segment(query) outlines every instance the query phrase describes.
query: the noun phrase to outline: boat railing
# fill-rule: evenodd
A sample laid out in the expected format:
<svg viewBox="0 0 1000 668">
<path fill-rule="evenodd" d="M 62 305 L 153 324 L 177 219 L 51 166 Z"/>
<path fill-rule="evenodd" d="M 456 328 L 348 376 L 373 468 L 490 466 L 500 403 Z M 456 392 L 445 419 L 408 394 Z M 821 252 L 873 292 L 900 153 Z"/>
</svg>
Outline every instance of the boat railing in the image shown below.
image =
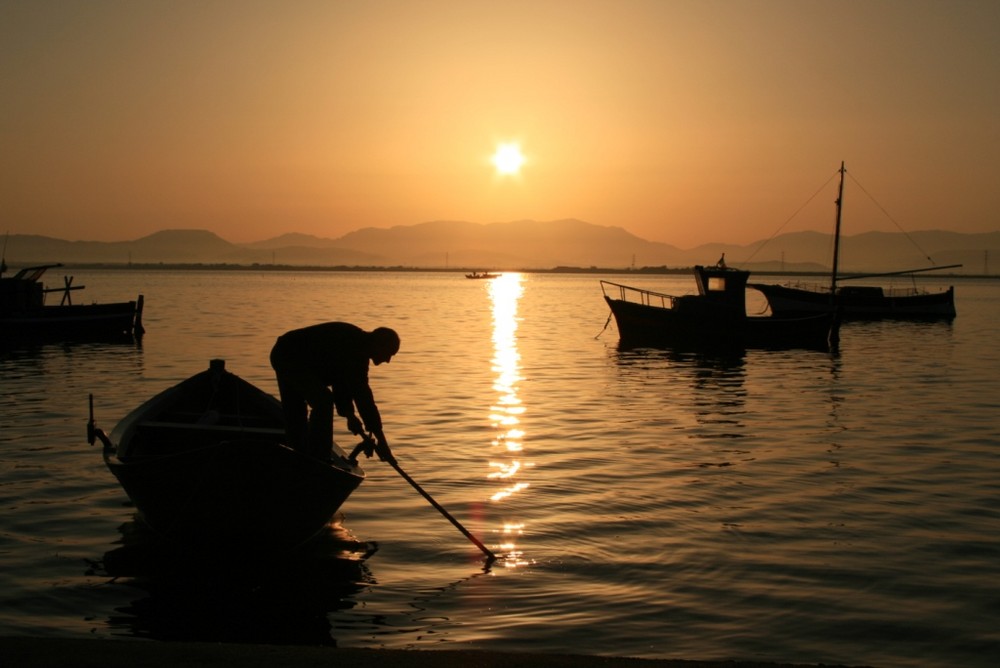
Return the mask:
<svg viewBox="0 0 1000 668">
<path fill-rule="evenodd" d="M 929 294 L 929 291 L 916 286 L 897 286 L 889 285 L 880 288 L 886 297 L 909 297 Z M 823 293 L 829 293 L 829 285 L 812 282 L 800 281 L 789 281 L 783 285 L 790 288 L 822 294 Z M 849 284 L 840 287 L 851 287 Z M 850 280 L 847 276 L 844 281 Z"/>
<path fill-rule="evenodd" d="M 894 287 L 890 286 L 883 289 L 885 296 L 892 297 L 909 297 L 929 294 L 929 292 L 920 288 L 914 287 Z"/>
<path fill-rule="evenodd" d="M 789 281 L 783 284 L 786 287 L 806 291 L 818 293 L 829 293 L 830 289 L 829 284 L 821 284 L 816 282 L 798 281 Z"/>
<path fill-rule="evenodd" d="M 600 280 L 602 291 L 606 298 L 641 304 L 647 306 L 657 306 L 663 308 L 674 308 L 676 296 L 608 281 Z"/>
</svg>

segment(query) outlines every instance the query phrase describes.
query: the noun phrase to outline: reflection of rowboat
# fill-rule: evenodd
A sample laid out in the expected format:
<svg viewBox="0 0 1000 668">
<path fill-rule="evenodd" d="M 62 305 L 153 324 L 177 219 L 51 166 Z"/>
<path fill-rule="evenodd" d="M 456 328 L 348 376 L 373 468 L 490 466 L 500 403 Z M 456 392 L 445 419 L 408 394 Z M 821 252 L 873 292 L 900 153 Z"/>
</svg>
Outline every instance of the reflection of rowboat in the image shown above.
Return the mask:
<svg viewBox="0 0 1000 668">
<path fill-rule="evenodd" d="M 470 274 L 465 274 L 466 278 L 471 279 L 491 279 L 496 278 L 500 276 L 500 274 L 495 274 L 488 272 L 475 272 L 475 271 Z"/>
<path fill-rule="evenodd" d="M 838 275 L 839 251 L 844 178 L 846 171 L 843 162 L 840 168 L 840 182 L 836 206 L 836 218 L 831 282 L 829 287 L 768 284 L 750 284 L 767 298 L 772 313 L 776 315 L 805 315 L 837 310 L 843 319 L 953 319 L 956 315 L 953 286 L 942 291 L 932 292 L 911 288 L 885 290 L 879 286 L 838 286 L 838 281 L 889 276 L 910 275 L 922 272 L 954 268 L 962 265 L 954 265 L 863 276 L 842 277 Z"/>
<path fill-rule="evenodd" d="M 673 296 L 601 280 L 602 290 L 618 326 L 621 343 L 625 345 L 645 345 L 695 349 L 798 348 L 827 350 L 837 335 L 837 324 L 832 312 L 802 317 L 748 316 L 745 311 L 745 288 L 750 272 L 728 268 L 721 263 L 714 267 L 694 267 L 699 295 Z"/>
<path fill-rule="evenodd" d="M 40 340 L 107 339 L 140 335 L 144 332 L 141 322 L 143 299 L 141 294 L 137 301 L 97 304 L 72 304 L 71 292 L 85 287 L 71 285 L 73 277 L 66 277 L 62 288 L 46 288 L 40 280 L 47 269 L 62 266 L 53 264 L 24 268 L 10 278 L 0 278 L 0 337 L 7 340 Z M 45 305 L 45 296 L 53 292 L 62 292 L 63 296 L 60 305 Z"/>
<path fill-rule="evenodd" d="M 213 360 L 210 368 L 156 395 L 128 414 L 107 436 L 95 426 L 92 416 L 88 431 L 89 441 L 102 440 L 104 461 L 134 503 L 140 520 L 156 533 L 174 543 L 207 547 L 252 541 L 255 549 L 269 551 L 293 548 L 318 534 L 331 522 L 340 507 L 365 478 L 363 470 L 349 461 L 335 444 L 333 461 L 321 461 L 286 447 L 282 407 L 277 399 L 226 370 L 222 360 Z"/>
</svg>

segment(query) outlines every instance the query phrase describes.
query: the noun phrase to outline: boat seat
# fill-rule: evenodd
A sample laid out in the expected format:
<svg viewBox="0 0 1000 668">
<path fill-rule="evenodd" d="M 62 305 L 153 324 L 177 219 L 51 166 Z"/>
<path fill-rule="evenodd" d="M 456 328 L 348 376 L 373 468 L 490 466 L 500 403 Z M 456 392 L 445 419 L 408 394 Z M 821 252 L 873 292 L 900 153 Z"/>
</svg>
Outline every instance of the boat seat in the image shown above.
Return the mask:
<svg viewBox="0 0 1000 668">
<path fill-rule="evenodd" d="M 284 436 L 285 430 L 281 428 L 241 426 L 240 425 L 210 424 L 178 422 L 160 421 L 142 421 L 137 424 L 137 428 L 159 429 L 198 432 L 235 432 L 240 434 L 262 436 Z"/>
<path fill-rule="evenodd" d="M 119 448 L 118 456 L 122 459 L 152 455 L 166 455 L 187 451 L 193 448 L 207 447 L 225 440 L 260 439 L 281 442 L 287 440 L 284 428 L 201 424 L 189 422 L 154 421 L 141 421 L 135 425 L 136 433 L 131 440 L 127 452 Z"/>
</svg>

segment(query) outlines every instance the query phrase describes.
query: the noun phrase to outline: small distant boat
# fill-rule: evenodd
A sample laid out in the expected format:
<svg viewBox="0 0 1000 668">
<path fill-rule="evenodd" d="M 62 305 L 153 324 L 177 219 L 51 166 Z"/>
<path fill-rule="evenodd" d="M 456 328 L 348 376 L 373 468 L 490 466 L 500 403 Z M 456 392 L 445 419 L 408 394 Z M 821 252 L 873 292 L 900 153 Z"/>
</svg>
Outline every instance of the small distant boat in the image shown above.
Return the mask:
<svg viewBox="0 0 1000 668">
<path fill-rule="evenodd" d="M 956 315 L 953 285 L 942 291 L 932 292 L 916 288 L 896 288 L 887 290 L 879 286 L 839 286 L 838 281 L 905 275 L 955 268 L 962 265 L 954 265 L 859 276 L 840 276 L 838 268 L 845 167 L 842 162 L 840 169 L 840 181 L 836 206 L 836 219 L 831 279 L 829 287 L 769 284 L 749 284 L 764 294 L 774 315 L 781 316 L 804 315 L 836 310 L 843 319 L 897 319 L 901 320 L 938 319 L 953 319 Z"/>
<path fill-rule="evenodd" d="M 838 324 L 835 315 L 829 312 L 800 317 L 766 316 L 747 316 L 745 308 L 745 289 L 750 272 L 726 267 L 722 261 L 714 267 L 694 266 L 699 294 L 676 296 L 602 280 L 601 284 L 605 299 L 617 323 L 621 344 L 628 346 L 647 345 L 694 349 L 740 349 L 753 348 L 784 349 L 795 348 L 828 350 L 837 338 Z"/>
<path fill-rule="evenodd" d="M 103 460 L 135 506 L 138 519 L 169 544 L 207 548 L 251 545 L 255 551 L 271 552 L 288 550 L 307 542 L 329 526 L 341 506 L 365 478 L 364 471 L 335 444 L 331 461 L 312 458 L 285 445 L 284 415 L 278 399 L 226 370 L 224 360 L 212 360 L 209 368 L 158 394 L 132 411 L 107 435 L 94 424 L 92 397 L 87 441 L 103 443 Z"/>
<path fill-rule="evenodd" d="M 143 296 L 139 295 L 136 301 L 96 304 L 72 304 L 71 293 L 85 287 L 72 285 L 72 277 L 65 277 L 62 288 L 46 288 L 41 280 L 47 269 L 63 266 L 59 263 L 23 268 L 12 277 L 4 278 L 0 270 L 0 338 L 7 340 L 33 341 L 47 340 L 108 339 L 138 336 L 144 332 L 142 324 Z M 46 295 L 55 292 L 63 295 L 59 305 L 46 305 Z"/>
<path fill-rule="evenodd" d="M 464 276 L 468 279 L 493 279 L 498 277 L 502 274 L 498 274 L 487 272 L 475 272 L 475 271 Z"/>
</svg>

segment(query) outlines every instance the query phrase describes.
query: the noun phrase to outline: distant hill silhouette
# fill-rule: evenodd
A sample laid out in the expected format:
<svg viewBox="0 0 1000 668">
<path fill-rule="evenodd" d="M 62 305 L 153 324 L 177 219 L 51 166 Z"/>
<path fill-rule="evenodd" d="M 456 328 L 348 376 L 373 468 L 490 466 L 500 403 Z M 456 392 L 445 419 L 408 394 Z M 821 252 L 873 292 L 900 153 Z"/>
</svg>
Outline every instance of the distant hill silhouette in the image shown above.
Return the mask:
<svg viewBox="0 0 1000 668">
<path fill-rule="evenodd" d="M 508 269 L 548 269 L 562 266 L 611 268 L 678 267 L 715 263 L 724 252 L 728 264 L 760 271 L 829 271 L 832 253 L 832 235 L 815 232 L 793 232 L 748 245 L 713 243 L 687 249 L 642 239 L 619 227 L 600 226 L 576 220 L 522 221 L 483 224 L 457 221 L 437 221 L 387 228 L 362 228 L 334 240 L 301 234 L 288 234 L 251 243 L 234 244 L 207 230 L 165 230 L 135 240 L 114 242 L 69 241 L 36 235 L 10 235 L 6 242 L 7 264 L 14 268 L 38 263 L 195 264 L 280 265 Z M 842 237 L 841 266 L 844 271 L 896 271 L 937 265 L 964 264 L 957 273 L 983 273 L 991 257 L 1000 265 L 1000 233 L 968 234 L 940 231 L 922 231 L 905 235 L 874 232 Z"/>
</svg>

